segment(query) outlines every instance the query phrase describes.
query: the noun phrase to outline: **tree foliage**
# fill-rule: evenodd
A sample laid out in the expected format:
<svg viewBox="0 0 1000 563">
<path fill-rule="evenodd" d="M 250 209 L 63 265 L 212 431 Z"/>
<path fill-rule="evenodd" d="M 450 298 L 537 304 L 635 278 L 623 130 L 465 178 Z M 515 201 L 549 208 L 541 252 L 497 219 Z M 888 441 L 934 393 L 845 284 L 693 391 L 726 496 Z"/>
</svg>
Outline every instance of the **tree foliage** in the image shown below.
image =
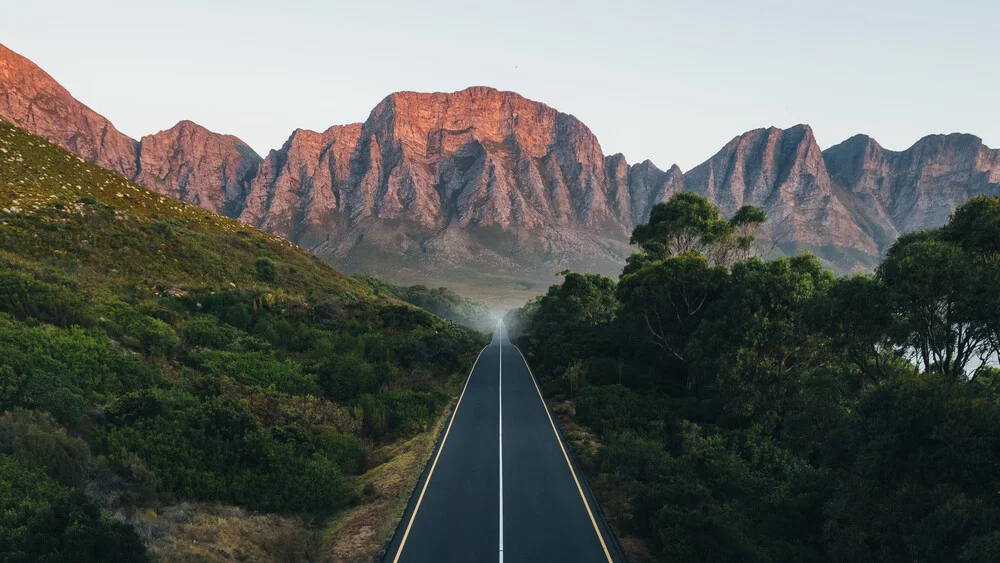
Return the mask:
<svg viewBox="0 0 1000 563">
<path fill-rule="evenodd" d="M 557 398 L 574 401 L 575 420 L 597 436 L 600 446 L 576 451 L 620 533 L 643 539 L 657 561 L 990 561 L 1000 559 L 1000 478 L 995 470 L 1000 463 L 1000 371 L 996 367 L 1000 318 L 1000 198 L 978 197 L 958 209 L 946 227 L 902 236 L 890 249 L 876 274 L 837 278 L 810 255 L 764 261 L 756 258 L 720 259 L 719 242 L 727 236 L 751 237 L 764 216 L 751 208 L 742 208 L 724 228 L 715 208 L 694 194 L 679 194 L 653 211 L 649 224 L 637 228 L 632 241 L 641 249 L 628 260 L 618 284 L 570 274 L 542 298 L 506 315 L 518 325 L 518 341 L 535 366 L 543 390 Z"/>
</svg>

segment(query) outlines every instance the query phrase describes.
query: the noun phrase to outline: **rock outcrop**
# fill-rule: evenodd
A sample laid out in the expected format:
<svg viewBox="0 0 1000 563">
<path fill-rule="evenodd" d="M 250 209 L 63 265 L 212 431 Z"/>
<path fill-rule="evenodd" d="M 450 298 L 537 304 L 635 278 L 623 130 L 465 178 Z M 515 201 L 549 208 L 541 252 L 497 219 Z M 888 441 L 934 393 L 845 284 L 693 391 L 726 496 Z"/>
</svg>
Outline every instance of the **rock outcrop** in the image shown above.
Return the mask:
<svg viewBox="0 0 1000 563">
<path fill-rule="evenodd" d="M 987 148 L 977 136 L 963 134 L 925 136 L 907 150 L 900 152 L 885 150 L 874 139 L 860 134 L 824 151 L 824 160 L 833 181 L 858 199 L 858 224 L 867 227 L 883 252 L 901 233 L 943 225 L 955 209 L 971 197 L 981 194 L 1000 195 L 1000 150 Z"/>
</svg>

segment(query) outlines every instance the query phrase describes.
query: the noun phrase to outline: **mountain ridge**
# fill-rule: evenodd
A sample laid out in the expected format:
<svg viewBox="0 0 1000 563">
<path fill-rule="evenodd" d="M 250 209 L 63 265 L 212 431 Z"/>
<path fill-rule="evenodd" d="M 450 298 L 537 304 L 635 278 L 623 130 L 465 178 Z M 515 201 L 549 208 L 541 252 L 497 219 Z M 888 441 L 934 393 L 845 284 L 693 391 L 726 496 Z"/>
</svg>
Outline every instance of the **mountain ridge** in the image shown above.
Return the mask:
<svg viewBox="0 0 1000 563">
<path fill-rule="evenodd" d="M 394 92 L 381 100 L 362 123 L 332 126 L 321 132 L 296 128 L 281 147 L 262 157 L 235 136 L 218 134 L 188 120 L 137 141 L 118 132 L 110 122 L 85 106 L 29 60 L 0 46 L 0 117 L 144 185 L 284 237 L 348 271 L 379 274 L 392 281 L 449 281 L 474 269 L 487 273 L 478 286 L 545 284 L 554 271 L 570 268 L 615 275 L 629 252 L 630 230 L 647 219 L 651 207 L 683 189 L 705 194 L 728 215 L 744 203 L 762 206 L 771 218 L 761 234 L 785 254 L 810 249 L 842 272 L 869 269 L 900 233 L 943 224 L 954 209 L 972 195 L 1000 193 L 1000 153 L 970 134 L 928 135 L 901 152 L 884 149 L 871 137 L 859 134 L 823 151 L 809 126 L 758 128 L 736 136 L 705 162 L 684 173 L 676 164 L 664 170 L 647 160 L 630 165 L 621 153 L 606 156 L 596 136 L 578 118 L 512 92 L 477 85 L 453 93 Z"/>
</svg>

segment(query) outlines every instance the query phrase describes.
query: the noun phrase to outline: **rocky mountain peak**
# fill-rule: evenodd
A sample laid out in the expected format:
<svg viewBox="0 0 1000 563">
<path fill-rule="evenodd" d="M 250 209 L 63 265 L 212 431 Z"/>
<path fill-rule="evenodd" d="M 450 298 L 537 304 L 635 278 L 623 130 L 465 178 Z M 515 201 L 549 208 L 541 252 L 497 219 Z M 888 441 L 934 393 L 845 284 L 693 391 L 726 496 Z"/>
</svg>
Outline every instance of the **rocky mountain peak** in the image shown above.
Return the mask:
<svg viewBox="0 0 1000 563">
<path fill-rule="evenodd" d="M 139 154 L 139 172 L 135 178 L 137 182 L 158 192 L 199 205 L 214 212 L 231 216 L 236 215 L 243 206 L 244 197 L 262 159 L 246 144 L 234 136 L 215 133 L 193 122 L 184 120 L 167 130 L 141 138 Z"/>
<path fill-rule="evenodd" d="M 28 59 L 0 45 L 0 117 L 75 153 L 85 159 L 130 178 L 134 177 L 137 169 L 137 142 L 121 133 L 105 118 L 78 101 L 63 87 L 49 75 Z"/>
</svg>

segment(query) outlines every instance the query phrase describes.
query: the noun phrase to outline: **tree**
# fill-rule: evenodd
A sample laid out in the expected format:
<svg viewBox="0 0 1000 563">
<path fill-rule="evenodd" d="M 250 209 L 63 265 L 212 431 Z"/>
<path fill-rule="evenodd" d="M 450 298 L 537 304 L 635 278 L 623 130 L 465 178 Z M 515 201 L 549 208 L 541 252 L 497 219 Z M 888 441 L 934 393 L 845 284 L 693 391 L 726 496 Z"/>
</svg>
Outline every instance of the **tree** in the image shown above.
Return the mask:
<svg viewBox="0 0 1000 563">
<path fill-rule="evenodd" d="M 633 232 L 630 242 L 637 245 L 651 257 L 660 259 L 690 251 L 698 251 L 720 235 L 720 216 L 719 208 L 704 196 L 691 192 L 680 192 L 671 197 L 668 202 L 656 204 L 651 211 L 648 222 L 644 225 L 639 225 Z"/>
<path fill-rule="evenodd" d="M 713 303 L 718 297 L 727 279 L 726 270 L 720 267 L 710 267 L 707 258 L 694 252 L 688 252 L 669 259 L 651 264 L 631 274 L 624 276 L 618 286 L 617 294 L 621 307 L 619 315 L 633 334 L 641 334 L 661 353 L 681 362 L 686 362 L 688 341 Z M 690 390 L 695 383 L 689 374 L 684 385 Z"/>
<path fill-rule="evenodd" d="M 811 309 L 812 324 L 832 339 L 835 348 L 843 351 L 846 359 L 854 365 L 870 384 L 878 383 L 894 372 L 902 353 L 895 344 L 901 340 L 899 323 L 894 316 L 887 289 L 881 279 L 867 274 L 835 279 L 827 293 L 820 296 Z"/>
<path fill-rule="evenodd" d="M 834 277 L 811 254 L 765 262 L 756 258 L 735 264 L 725 294 L 713 304 L 710 321 L 701 323 L 691 340 L 691 368 L 699 382 L 718 387 L 725 410 L 733 421 L 771 423 L 787 393 L 823 351 L 816 341 L 817 335 L 809 329 L 806 315 L 807 305 L 828 289 Z"/>
<path fill-rule="evenodd" d="M 649 260 L 659 260 L 689 252 L 700 252 L 706 254 L 713 265 L 729 265 L 734 261 L 748 258 L 755 242 L 755 234 L 758 228 L 768 218 L 761 208 L 749 205 L 741 207 L 731 220 L 727 221 L 722 218 L 718 207 L 704 196 L 691 192 L 681 192 L 671 197 L 668 202 L 656 204 L 651 211 L 648 223 L 638 226 L 633 232 L 630 242 L 639 246 Z M 645 260 L 635 255 L 629 259 L 625 273 L 629 273 L 639 268 Z"/>
<path fill-rule="evenodd" d="M 941 230 L 933 230 L 904 235 L 891 248 L 876 273 L 887 288 L 895 313 L 906 327 L 908 334 L 905 344 L 914 348 L 925 371 L 936 371 L 955 378 L 965 377 L 968 366 L 974 358 L 985 360 L 995 351 L 990 343 L 989 329 L 979 310 L 982 293 L 982 277 L 972 258 L 960 245 L 945 239 Z"/>
</svg>

